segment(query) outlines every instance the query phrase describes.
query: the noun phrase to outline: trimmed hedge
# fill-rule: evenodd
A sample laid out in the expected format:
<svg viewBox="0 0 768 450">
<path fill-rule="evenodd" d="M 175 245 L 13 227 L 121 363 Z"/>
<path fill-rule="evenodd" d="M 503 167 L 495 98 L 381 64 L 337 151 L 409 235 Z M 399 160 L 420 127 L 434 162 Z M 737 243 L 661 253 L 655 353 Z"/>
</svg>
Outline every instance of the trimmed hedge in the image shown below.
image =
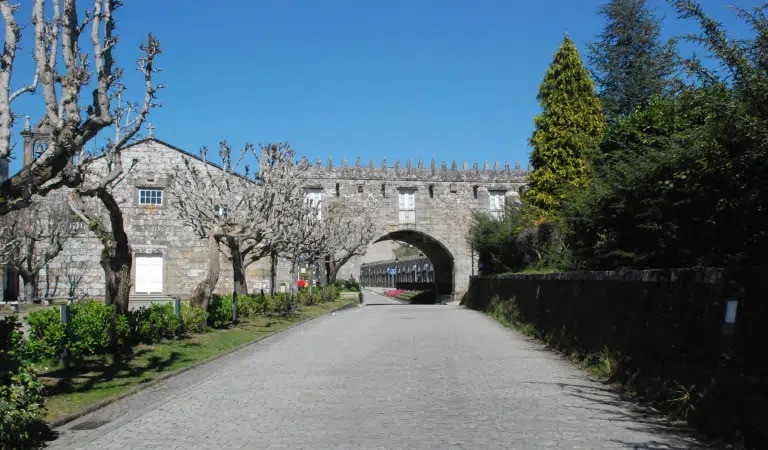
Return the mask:
<svg viewBox="0 0 768 450">
<path fill-rule="evenodd" d="M 71 358 L 77 359 L 90 355 L 106 353 L 110 348 L 115 348 L 127 345 L 132 332 L 132 325 L 127 316 L 114 316 L 114 308 L 95 301 L 90 301 L 72 305 L 70 309 L 71 319 L 68 331 L 61 321 L 59 311 L 55 309 L 47 309 L 29 314 L 27 321 L 30 327 L 30 350 L 39 358 L 58 358 L 66 348 Z"/>
</svg>

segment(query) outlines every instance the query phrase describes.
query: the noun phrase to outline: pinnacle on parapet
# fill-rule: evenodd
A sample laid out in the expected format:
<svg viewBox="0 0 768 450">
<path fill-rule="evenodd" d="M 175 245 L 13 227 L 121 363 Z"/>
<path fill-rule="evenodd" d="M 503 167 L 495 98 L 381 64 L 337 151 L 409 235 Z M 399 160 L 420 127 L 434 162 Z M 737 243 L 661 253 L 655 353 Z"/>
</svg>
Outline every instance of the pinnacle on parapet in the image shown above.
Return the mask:
<svg viewBox="0 0 768 450">
<path fill-rule="evenodd" d="M 387 170 L 387 162 L 386 158 L 384 158 L 382 164 L 382 170 L 385 171 Z"/>
<path fill-rule="evenodd" d="M 406 161 L 406 169 L 409 170 L 412 168 L 411 164 L 411 160 L 409 157 Z"/>
<path fill-rule="evenodd" d="M 504 171 L 506 172 L 510 172 L 510 166 L 509 162 L 505 160 L 504 165 Z"/>
<path fill-rule="evenodd" d="M 530 163 L 530 161 L 528 164 L 527 171 L 530 172 L 532 171 L 532 167 Z"/>
<path fill-rule="evenodd" d="M 490 170 L 490 166 L 488 161 L 485 161 L 483 169 L 484 172 L 488 172 Z"/>
<path fill-rule="evenodd" d="M 329 156 L 328 159 L 328 167 L 331 168 L 333 167 L 333 164 L 332 157 Z"/>
<path fill-rule="evenodd" d="M 443 160 L 441 164 L 441 170 L 443 171 L 447 171 L 447 168 L 446 161 Z"/>
<path fill-rule="evenodd" d="M 519 171 L 521 170 L 521 166 L 519 161 L 516 161 L 515 167 L 515 171 Z"/>
<path fill-rule="evenodd" d="M 436 167 L 436 162 L 434 158 L 432 158 L 430 163 L 430 167 L 434 170 Z"/>
<path fill-rule="evenodd" d="M 361 158 L 359 156 L 357 157 L 356 158 L 356 166 L 357 168 L 361 168 L 362 166 Z"/>
<path fill-rule="evenodd" d="M 369 169 L 374 169 L 374 163 L 373 159 L 369 159 L 369 166 L 368 164 Z"/>
<path fill-rule="evenodd" d="M 315 166 L 318 168 L 318 169 L 322 167 L 322 164 L 321 159 L 318 155 Z"/>
<path fill-rule="evenodd" d="M 342 163 L 342 168 L 346 168 L 347 166 L 347 159 L 345 158 L 343 158 Z"/>
<path fill-rule="evenodd" d="M 399 170 L 400 168 L 400 161 L 399 159 L 395 161 L 395 166 L 394 166 L 396 170 Z"/>
<path fill-rule="evenodd" d="M 478 172 L 479 170 L 478 166 L 478 162 L 476 159 L 473 164 L 473 170 L 474 172 Z"/>
<path fill-rule="evenodd" d="M 419 169 L 423 169 L 423 161 L 420 159 L 419 159 L 417 164 L 417 168 Z"/>
<path fill-rule="evenodd" d="M 468 171 L 469 169 L 468 161 L 464 160 L 463 165 L 463 167 L 462 167 L 464 171 Z"/>
<path fill-rule="evenodd" d="M 451 168 L 453 171 L 457 171 L 458 169 L 457 163 L 454 159 L 452 162 Z"/>
</svg>

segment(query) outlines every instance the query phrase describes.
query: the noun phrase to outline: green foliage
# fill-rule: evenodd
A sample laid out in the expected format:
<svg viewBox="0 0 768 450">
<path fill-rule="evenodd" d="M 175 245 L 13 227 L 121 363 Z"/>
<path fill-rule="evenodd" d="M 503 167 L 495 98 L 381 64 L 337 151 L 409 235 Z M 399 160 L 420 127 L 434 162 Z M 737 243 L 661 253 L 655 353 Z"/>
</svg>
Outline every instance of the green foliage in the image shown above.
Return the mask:
<svg viewBox="0 0 768 450">
<path fill-rule="evenodd" d="M 157 342 L 163 339 L 174 338 L 179 325 L 178 319 L 175 314 L 173 304 L 167 303 L 165 304 L 152 304 L 148 307 L 142 307 L 129 312 L 132 335 L 133 341 L 149 343 Z"/>
<path fill-rule="evenodd" d="M 30 313 L 26 319 L 30 329 L 29 349 L 37 358 L 44 359 L 49 359 L 58 358 L 64 350 L 66 339 L 66 331 L 64 325 L 61 321 L 59 311 L 52 308 L 42 310 Z"/>
<path fill-rule="evenodd" d="M 600 13 L 606 18 L 606 24 L 596 43 L 590 44 L 589 62 L 593 69 L 593 75 L 600 90 L 600 96 L 607 118 L 612 122 L 626 116 L 649 103 L 653 97 L 669 92 L 672 84 L 671 77 L 676 69 L 676 53 L 674 40 L 662 45 L 660 38 L 660 21 L 647 6 L 646 0 L 611 0 L 600 8 Z"/>
<path fill-rule="evenodd" d="M 291 298 L 289 293 L 276 293 L 273 297 L 269 299 L 269 311 L 275 313 L 285 313 L 291 311 Z"/>
<path fill-rule="evenodd" d="M 296 294 L 296 299 L 299 304 L 306 306 L 311 306 L 316 303 L 320 303 L 318 296 L 314 293 L 310 293 L 310 289 L 300 289 Z"/>
<path fill-rule="evenodd" d="M 21 332 L 21 325 L 15 316 L 0 319 L 0 448 L 8 449 L 34 448 L 43 438 L 42 432 L 46 429 L 42 420 L 44 411 L 44 385 L 38 381 L 35 369 L 31 364 L 29 351 Z"/>
<path fill-rule="evenodd" d="M 352 275 L 348 280 L 338 280 L 333 284 L 339 292 L 359 292 L 360 288 L 359 284 Z"/>
<path fill-rule="evenodd" d="M 535 130 L 529 142 L 532 147 L 531 160 L 534 170 L 528 177 L 530 189 L 524 193 L 524 201 L 538 211 L 538 215 L 544 217 L 555 216 L 569 193 L 584 188 L 589 182 L 588 157 L 605 127 L 605 118 L 593 84 L 573 42 L 566 36 L 547 71 L 539 90 L 538 99 L 542 107 L 542 113 L 535 118 Z"/>
<path fill-rule="evenodd" d="M 243 295 L 238 295 L 238 316 L 248 317 L 267 313 L 268 303 L 266 297 L 251 295 L 247 296 Z"/>
<path fill-rule="evenodd" d="M 497 273 L 521 271 L 527 268 L 554 267 L 566 268 L 570 263 L 570 254 L 559 224 L 552 222 L 542 222 L 537 225 L 530 217 L 530 213 L 523 207 L 511 203 L 506 206 L 504 216 L 498 219 L 483 211 L 473 212 L 468 237 L 468 242 L 478 254 L 483 273 Z"/>
<path fill-rule="evenodd" d="M 181 307 L 182 321 L 184 333 L 188 334 L 201 333 L 207 329 L 208 312 L 202 307 L 192 306 L 187 303 L 182 303 Z"/>
<path fill-rule="evenodd" d="M 336 300 L 340 298 L 340 293 L 338 289 L 337 289 L 335 285 L 330 285 L 325 287 L 325 293 L 326 301 L 332 301 Z"/>
<path fill-rule="evenodd" d="M 87 355 L 100 354 L 127 344 L 131 331 L 131 324 L 126 316 L 115 316 L 113 307 L 94 301 L 87 301 L 70 306 L 71 319 L 69 329 L 66 330 L 60 319 L 60 312 L 54 309 L 46 309 L 30 313 L 27 319 L 30 326 L 30 348 L 37 358 L 58 358 L 66 348 L 71 357 L 77 359 Z"/>
<path fill-rule="evenodd" d="M 214 294 L 208 304 L 208 324 L 214 328 L 224 328 L 232 324 L 233 306 L 231 295 L 223 296 Z"/>
</svg>

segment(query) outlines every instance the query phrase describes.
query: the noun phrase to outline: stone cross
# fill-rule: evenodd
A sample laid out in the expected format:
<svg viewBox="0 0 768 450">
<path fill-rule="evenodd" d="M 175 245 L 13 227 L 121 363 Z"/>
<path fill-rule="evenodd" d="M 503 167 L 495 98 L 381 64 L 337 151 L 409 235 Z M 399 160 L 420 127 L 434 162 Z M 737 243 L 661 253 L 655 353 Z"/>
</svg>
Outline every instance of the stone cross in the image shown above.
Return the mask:
<svg viewBox="0 0 768 450">
<path fill-rule="evenodd" d="M 153 126 L 151 122 L 149 123 L 148 124 L 147 128 L 149 131 L 149 137 L 151 137 L 153 136 L 153 132 L 155 128 L 155 126 Z"/>
</svg>

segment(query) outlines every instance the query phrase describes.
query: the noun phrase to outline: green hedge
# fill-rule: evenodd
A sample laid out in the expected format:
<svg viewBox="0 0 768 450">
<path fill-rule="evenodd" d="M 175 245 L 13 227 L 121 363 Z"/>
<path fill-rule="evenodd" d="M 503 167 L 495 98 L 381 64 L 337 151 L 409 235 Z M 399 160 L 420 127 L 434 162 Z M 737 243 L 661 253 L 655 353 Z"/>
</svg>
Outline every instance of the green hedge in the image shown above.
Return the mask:
<svg viewBox="0 0 768 450">
<path fill-rule="evenodd" d="M 127 316 L 120 316 L 114 317 L 114 308 L 95 301 L 90 301 L 72 305 L 70 309 L 71 319 L 68 331 L 60 319 L 60 312 L 55 309 L 47 309 L 29 314 L 27 318 L 30 328 L 30 351 L 39 358 L 58 358 L 66 348 L 71 357 L 77 359 L 85 356 L 105 353 L 112 347 L 119 347 L 128 344 L 132 331 L 132 326 Z"/>
<path fill-rule="evenodd" d="M 30 362 L 30 351 L 21 333 L 21 325 L 15 316 L 0 319 L 0 448 L 7 449 L 33 448 L 41 442 L 45 428 L 43 420 L 44 404 L 43 398 L 44 385 L 38 381 L 35 369 Z"/>
</svg>

